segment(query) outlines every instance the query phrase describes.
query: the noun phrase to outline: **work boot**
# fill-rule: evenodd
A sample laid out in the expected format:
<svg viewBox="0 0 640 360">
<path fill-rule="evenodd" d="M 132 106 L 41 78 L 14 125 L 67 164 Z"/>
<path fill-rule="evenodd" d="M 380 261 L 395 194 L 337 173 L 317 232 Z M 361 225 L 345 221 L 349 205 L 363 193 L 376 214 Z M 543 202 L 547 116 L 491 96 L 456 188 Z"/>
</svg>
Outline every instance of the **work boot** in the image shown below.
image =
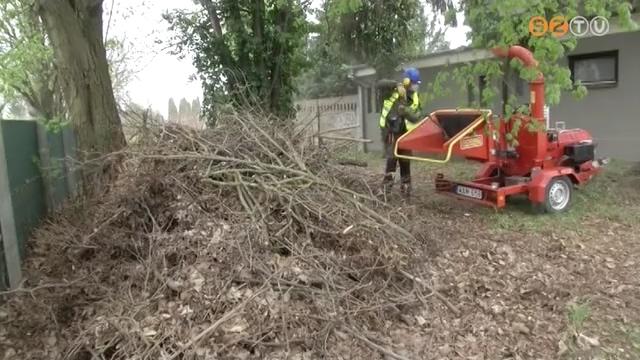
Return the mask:
<svg viewBox="0 0 640 360">
<path fill-rule="evenodd" d="M 387 194 L 391 191 L 394 182 L 393 173 L 388 173 L 384 175 L 384 176 L 382 184 L 382 191 L 386 194 Z"/>
<path fill-rule="evenodd" d="M 411 195 L 412 189 L 411 183 L 405 182 L 403 184 L 402 182 L 400 189 L 403 196 L 408 199 Z"/>
</svg>

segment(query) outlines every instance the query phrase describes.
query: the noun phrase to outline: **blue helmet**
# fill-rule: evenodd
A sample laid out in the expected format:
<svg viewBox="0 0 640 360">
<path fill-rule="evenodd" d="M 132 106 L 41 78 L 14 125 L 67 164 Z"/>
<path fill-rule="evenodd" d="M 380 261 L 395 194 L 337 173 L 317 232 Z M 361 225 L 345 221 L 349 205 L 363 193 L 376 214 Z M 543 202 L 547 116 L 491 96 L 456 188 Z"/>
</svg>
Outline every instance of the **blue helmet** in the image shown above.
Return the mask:
<svg viewBox="0 0 640 360">
<path fill-rule="evenodd" d="M 411 84 L 420 84 L 421 80 L 419 71 L 415 68 L 408 68 L 404 70 L 404 76 L 410 80 Z"/>
</svg>

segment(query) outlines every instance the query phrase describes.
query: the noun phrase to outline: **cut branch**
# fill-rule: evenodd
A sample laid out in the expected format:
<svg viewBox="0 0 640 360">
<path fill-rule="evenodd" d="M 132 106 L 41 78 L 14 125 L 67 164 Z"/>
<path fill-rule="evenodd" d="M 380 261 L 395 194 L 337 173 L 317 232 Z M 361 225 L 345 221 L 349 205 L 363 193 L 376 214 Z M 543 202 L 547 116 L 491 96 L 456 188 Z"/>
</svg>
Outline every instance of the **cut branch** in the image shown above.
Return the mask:
<svg viewBox="0 0 640 360">
<path fill-rule="evenodd" d="M 421 285 L 426 289 L 430 291 L 433 295 L 441 301 L 454 313 L 459 316 L 461 313 L 459 309 L 449 301 L 446 297 L 436 290 L 428 286 L 423 280 L 408 273 L 406 271 L 400 270 L 400 273 L 407 278 Z"/>
<path fill-rule="evenodd" d="M 383 354 L 392 358 L 399 360 L 409 360 L 409 358 L 397 354 L 392 351 L 385 348 L 375 343 L 363 335 L 351 328 L 346 326 L 341 327 L 348 333 L 352 335 L 352 336 L 366 344 L 369 347 L 374 350 L 378 351 Z"/>
</svg>

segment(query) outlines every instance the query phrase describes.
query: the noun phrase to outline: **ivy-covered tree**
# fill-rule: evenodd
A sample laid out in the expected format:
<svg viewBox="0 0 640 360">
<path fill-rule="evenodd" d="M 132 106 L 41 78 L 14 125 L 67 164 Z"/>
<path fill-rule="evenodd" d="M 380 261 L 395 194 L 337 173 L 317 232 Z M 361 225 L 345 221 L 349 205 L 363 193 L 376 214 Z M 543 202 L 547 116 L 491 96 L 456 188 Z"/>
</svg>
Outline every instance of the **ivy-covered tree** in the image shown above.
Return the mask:
<svg viewBox="0 0 640 360">
<path fill-rule="evenodd" d="M 92 186 L 101 183 L 102 178 L 110 178 L 116 168 L 108 164 L 100 165 L 89 161 L 108 153 L 119 150 L 126 144 L 112 85 L 103 34 L 103 0 L 34 0 L 33 8 L 42 20 L 47 38 L 53 50 L 53 57 L 60 81 L 66 110 L 75 132 L 80 160 L 88 162 L 82 173 L 85 190 L 92 191 Z"/>
<path fill-rule="evenodd" d="M 200 7 L 197 12 L 178 11 L 165 15 L 176 35 L 176 49 L 178 53 L 190 52 L 193 56 L 195 66 L 204 90 L 203 109 L 209 121 L 213 120 L 216 104 L 223 103 L 238 107 L 259 107 L 263 110 L 285 118 L 293 113 L 294 80 L 300 72 L 304 63 L 302 52 L 307 31 L 306 13 L 308 5 L 306 1 L 294 0 L 197 0 Z"/>
</svg>

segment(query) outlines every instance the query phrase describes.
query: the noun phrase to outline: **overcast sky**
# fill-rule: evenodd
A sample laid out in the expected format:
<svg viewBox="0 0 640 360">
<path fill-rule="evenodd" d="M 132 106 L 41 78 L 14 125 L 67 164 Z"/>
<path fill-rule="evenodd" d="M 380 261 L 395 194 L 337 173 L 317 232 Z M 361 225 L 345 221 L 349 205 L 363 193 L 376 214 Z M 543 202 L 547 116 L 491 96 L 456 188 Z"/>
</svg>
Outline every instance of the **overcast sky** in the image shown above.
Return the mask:
<svg viewBox="0 0 640 360">
<path fill-rule="evenodd" d="M 162 15 L 165 11 L 183 8 L 192 9 L 196 8 L 192 0 L 105 0 L 105 29 L 108 28 L 108 35 L 125 36 L 135 44 L 135 51 L 140 59 L 136 63 L 140 71 L 128 87 L 129 95 L 133 101 L 145 107 L 150 106 L 166 117 L 169 98 L 173 97 L 177 103 L 183 97 L 190 101 L 197 97 L 202 97 L 202 91 L 198 81 L 191 81 L 195 71 L 190 58 L 181 59 L 177 56 L 173 55 L 161 45 L 155 43 L 156 40 L 168 39 L 171 35 L 166 22 L 162 19 Z M 461 27 L 448 30 L 447 38 L 453 49 L 466 44 L 465 29 Z M 113 16 L 109 15 L 113 4 Z M 320 0 L 314 0 L 314 3 L 320 3 Z"/>
</svg>

